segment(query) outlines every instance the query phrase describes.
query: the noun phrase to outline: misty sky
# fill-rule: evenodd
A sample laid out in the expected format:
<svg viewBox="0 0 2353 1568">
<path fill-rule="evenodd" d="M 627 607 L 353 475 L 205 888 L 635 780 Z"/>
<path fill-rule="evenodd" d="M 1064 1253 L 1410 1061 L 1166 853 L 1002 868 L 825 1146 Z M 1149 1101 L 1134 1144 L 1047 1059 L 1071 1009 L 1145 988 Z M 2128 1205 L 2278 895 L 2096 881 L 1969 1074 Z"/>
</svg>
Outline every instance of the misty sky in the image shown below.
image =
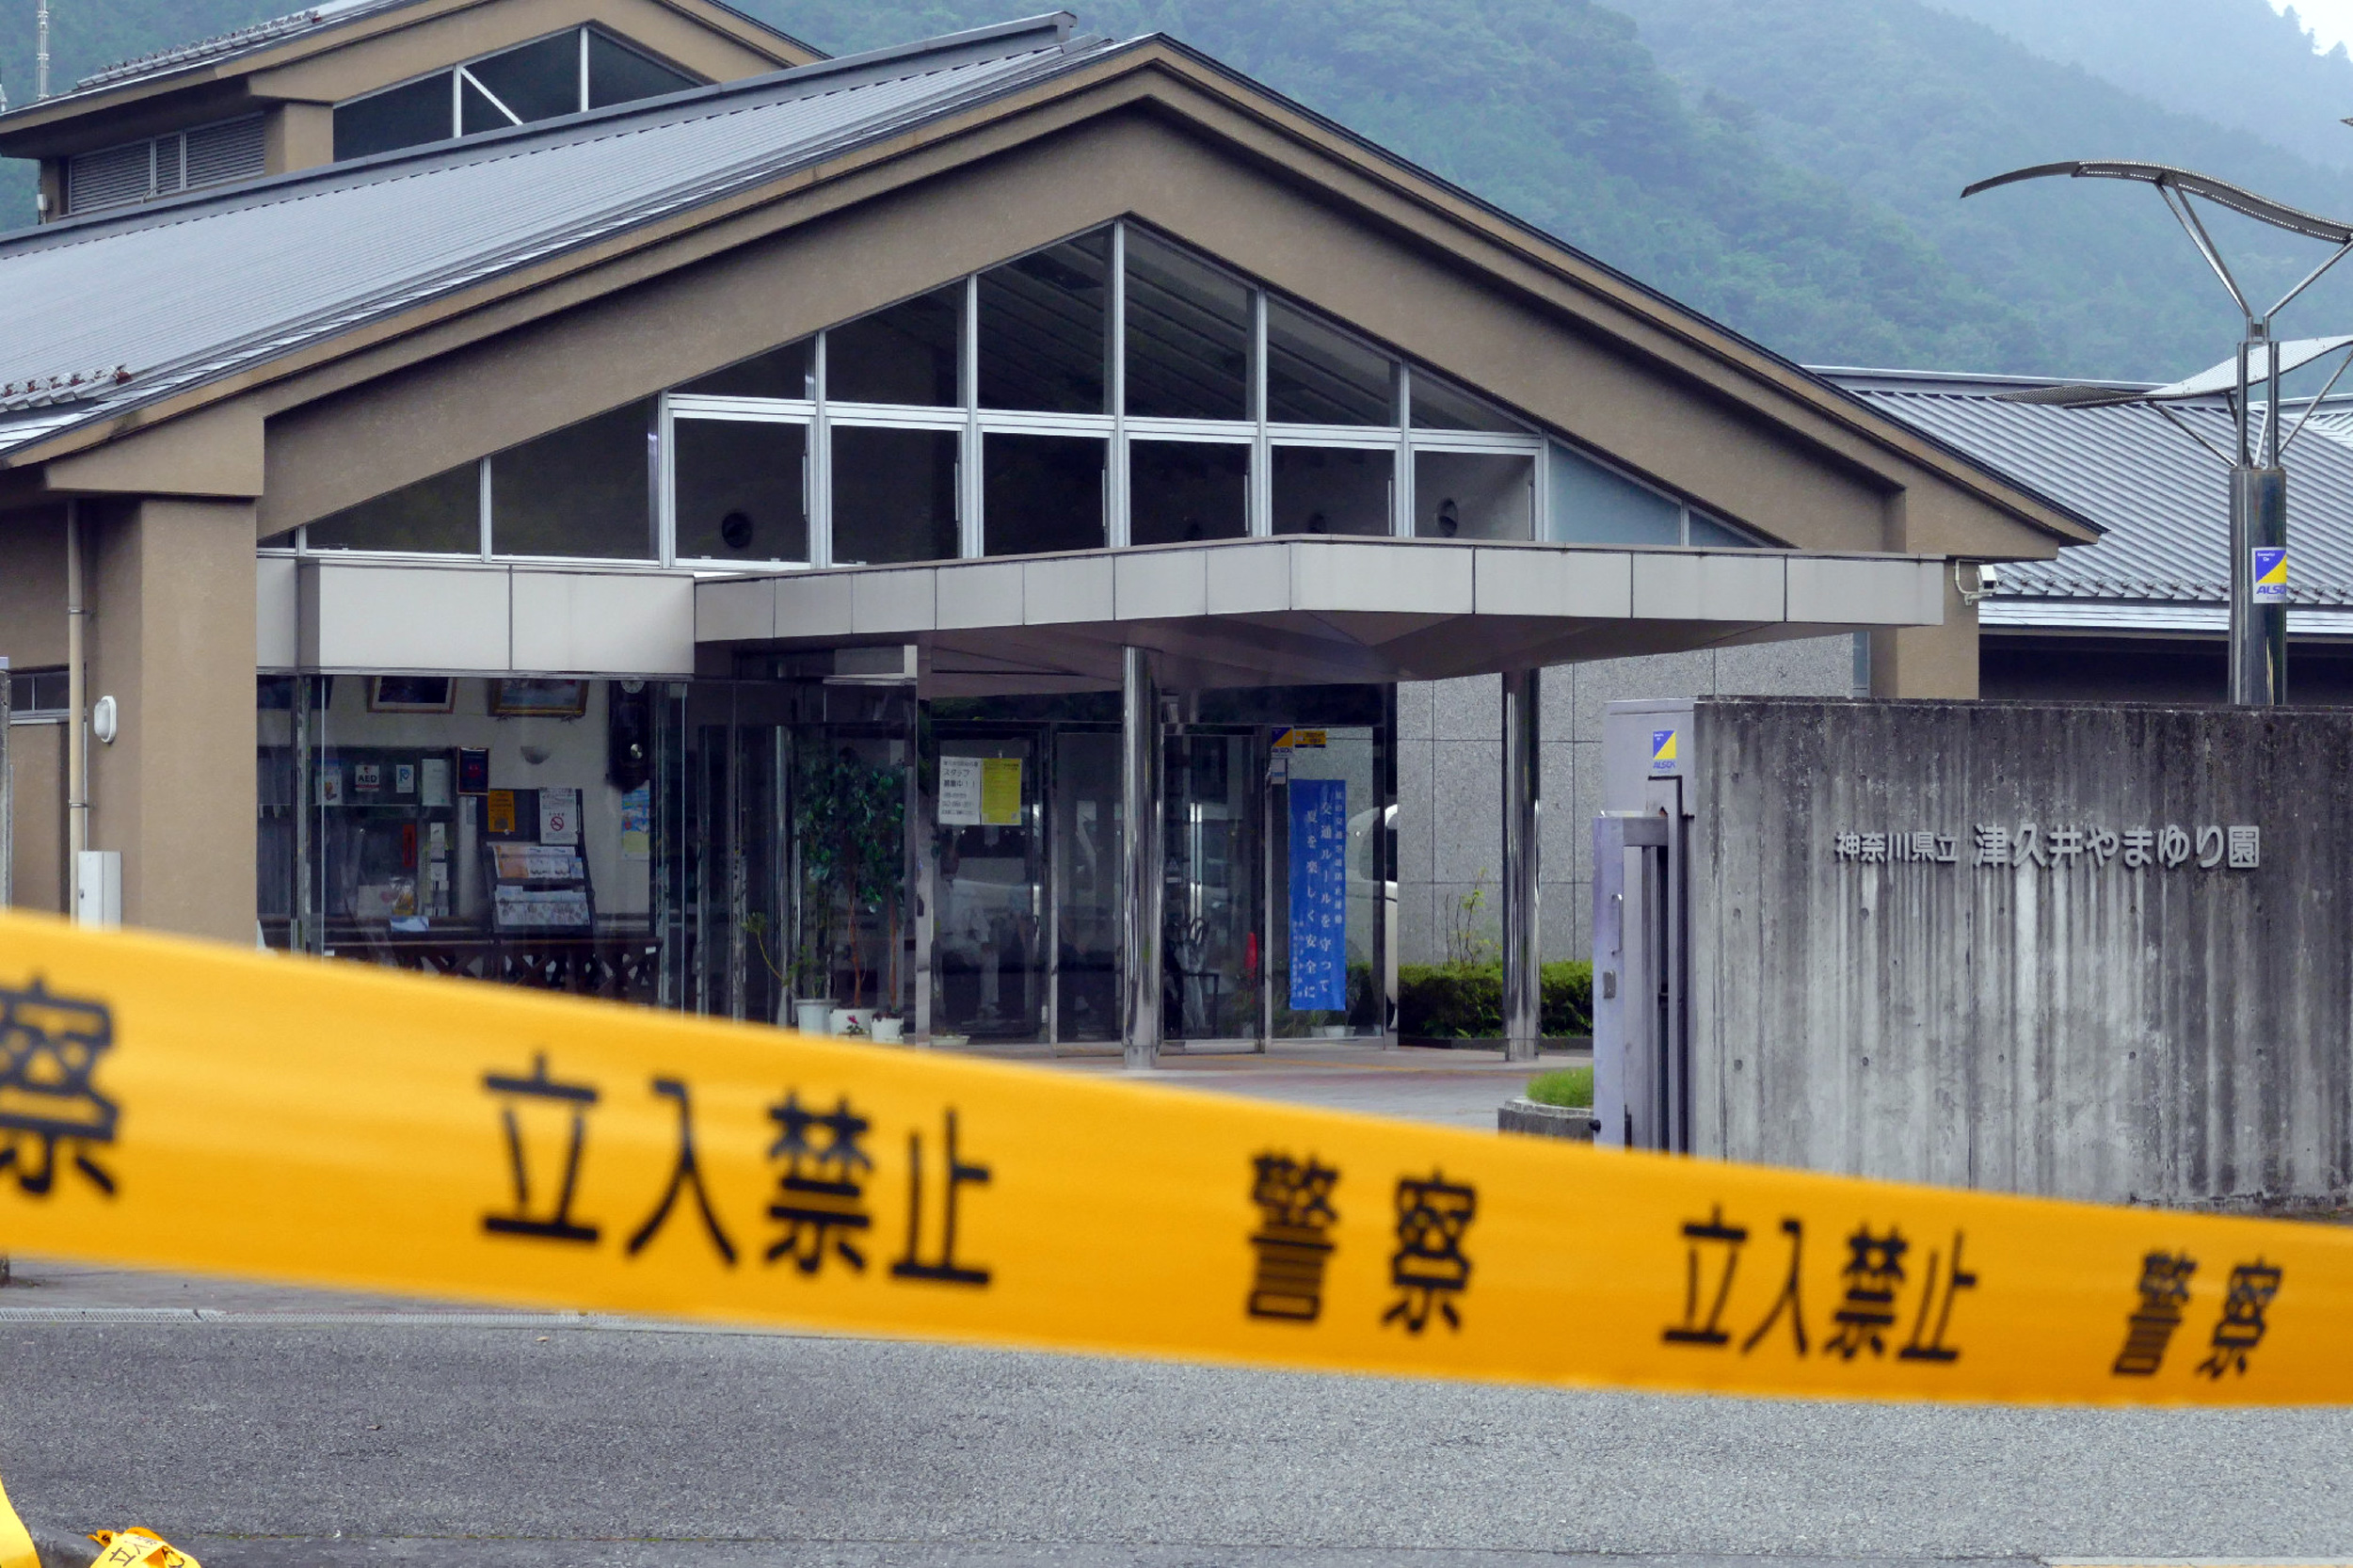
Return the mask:
<svg viewBox="0 0 2353 1568">
<path fill-rule="evenodd" d="M 2298 14 L 2314 34 L 2321 48 L 2326 49 L 2340 41 L 2346 41 L 2353 50 L 2353 0 L 2293 0 Z M 2291 0 L 2272 0 L 2276 10 L 2285 10 Z"/>
</svg>

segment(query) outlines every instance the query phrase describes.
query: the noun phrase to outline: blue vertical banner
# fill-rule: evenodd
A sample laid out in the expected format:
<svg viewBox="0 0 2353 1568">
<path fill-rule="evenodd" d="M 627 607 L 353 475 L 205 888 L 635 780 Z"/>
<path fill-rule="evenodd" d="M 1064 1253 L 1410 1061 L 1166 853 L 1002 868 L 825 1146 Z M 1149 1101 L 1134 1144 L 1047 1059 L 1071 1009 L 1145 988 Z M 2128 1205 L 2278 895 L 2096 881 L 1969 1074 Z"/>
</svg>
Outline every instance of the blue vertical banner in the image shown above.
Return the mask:
<svg viewBox="0 0 2353 1568">
<path fill-rule="evenodd" d="M 1345 779 L 1293 779 L 1289 783 L 1289 1007 L 1295 1010 L 1344 1010 L 1346 1006 L 1346 859 L 1348 830 L 1347 785 Z"/>
</svg>

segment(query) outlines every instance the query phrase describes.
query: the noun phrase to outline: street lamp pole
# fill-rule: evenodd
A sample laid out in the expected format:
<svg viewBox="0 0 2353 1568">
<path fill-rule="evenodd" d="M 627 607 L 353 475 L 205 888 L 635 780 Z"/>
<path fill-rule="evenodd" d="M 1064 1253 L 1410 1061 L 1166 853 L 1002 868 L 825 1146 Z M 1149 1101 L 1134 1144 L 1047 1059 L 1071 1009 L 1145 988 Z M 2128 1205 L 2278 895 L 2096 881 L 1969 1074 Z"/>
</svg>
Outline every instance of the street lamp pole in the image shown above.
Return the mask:
<svg viewBox="0 0 2353 1568">
<path fill-rule="evenodd" d="M 1981 181 L 1964 189 L 1962 198 L 2000 185 L 2048 176 L 2120 179 L 2153 184 L 2226 289 L 2242 315 L 2244 330 L 2234 360 L 2185 381 L 2137 393 L 2119 393 L 2113 387 L 2064 386 L 2007 394 L 2013 400 L 2087 408 L 2142 403 L 2154 407 L 2203 446 L 2215 448 L 2170 411 L 2169 403 L 2226 393 L 2233 417 L 2234 451 L 2228 456 L 2230 506 L 2229 702 L 2242 706 L 2274 706 L 2286 702 L 2287 480 L 2282 456 L 2303 424 L 2282 435 L 2281 376 L 2353 343 L 2353 338 L 2316 339 L 2282 344 L 2273 332 L 2276 316 L 2353 249 L 2353 226 L 2303 212 L 2213 178 L 2161 165 L 2128 162 L 2078 162 L 2036 166 Z M 2275 228 L 2332 244 L 2334 250 L 2266 311 L 2256 311 L 2192 205 L 2192 195 Z M 2307 420 L 2345 373 L 2347 359 L 2305 410 Z M 2260 382 L 2266 393 L 2262 423 L 2256 426 L 2251 393 Z"/>
</svg>

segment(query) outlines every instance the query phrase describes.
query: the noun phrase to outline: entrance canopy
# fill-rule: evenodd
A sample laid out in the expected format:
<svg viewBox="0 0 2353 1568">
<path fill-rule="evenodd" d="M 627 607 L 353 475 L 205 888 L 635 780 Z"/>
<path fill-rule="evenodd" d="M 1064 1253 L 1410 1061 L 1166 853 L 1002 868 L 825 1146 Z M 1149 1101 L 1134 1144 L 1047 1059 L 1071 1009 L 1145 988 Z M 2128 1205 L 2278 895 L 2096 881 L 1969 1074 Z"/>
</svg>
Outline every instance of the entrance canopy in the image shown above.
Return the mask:
<svg viewBox="0 0 2353 1568">
<path fill-rule="evenodd" d="M 1117 688 L 1124 648 L 1158 651 L 1162 685 L 1176 689 L 1433 680 L 1571 662 L 1888 627 L 1939 625 L 1943 607 L 1942 562 L 1913 556 L 1650 550 L 1302 536 L 894 568 L 860 568 L 702 582 L 695 593 L 696 644 L 782 649 L 910 643 L 924 650 L 927 696 Z"/>
</svg>

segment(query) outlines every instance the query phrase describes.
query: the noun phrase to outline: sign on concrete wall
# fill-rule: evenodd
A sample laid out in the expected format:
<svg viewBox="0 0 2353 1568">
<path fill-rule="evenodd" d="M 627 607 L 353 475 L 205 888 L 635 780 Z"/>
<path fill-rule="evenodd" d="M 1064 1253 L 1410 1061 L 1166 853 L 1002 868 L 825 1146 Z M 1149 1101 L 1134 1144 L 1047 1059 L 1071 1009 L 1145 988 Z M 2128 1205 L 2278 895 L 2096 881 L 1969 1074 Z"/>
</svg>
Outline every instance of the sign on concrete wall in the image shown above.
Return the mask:
<svg viewBox="0 0 2353 1568">
<path fill-rule="evenodd" d="M 2353 1174 L 2353 713 L 1961 703 L 1727 700 L 1700 702 L 1684 759 L 1689 766 L 1693 1152 L 1942 1183 L 2115 1200 L 2343 1199 Z"/>
</svg>

